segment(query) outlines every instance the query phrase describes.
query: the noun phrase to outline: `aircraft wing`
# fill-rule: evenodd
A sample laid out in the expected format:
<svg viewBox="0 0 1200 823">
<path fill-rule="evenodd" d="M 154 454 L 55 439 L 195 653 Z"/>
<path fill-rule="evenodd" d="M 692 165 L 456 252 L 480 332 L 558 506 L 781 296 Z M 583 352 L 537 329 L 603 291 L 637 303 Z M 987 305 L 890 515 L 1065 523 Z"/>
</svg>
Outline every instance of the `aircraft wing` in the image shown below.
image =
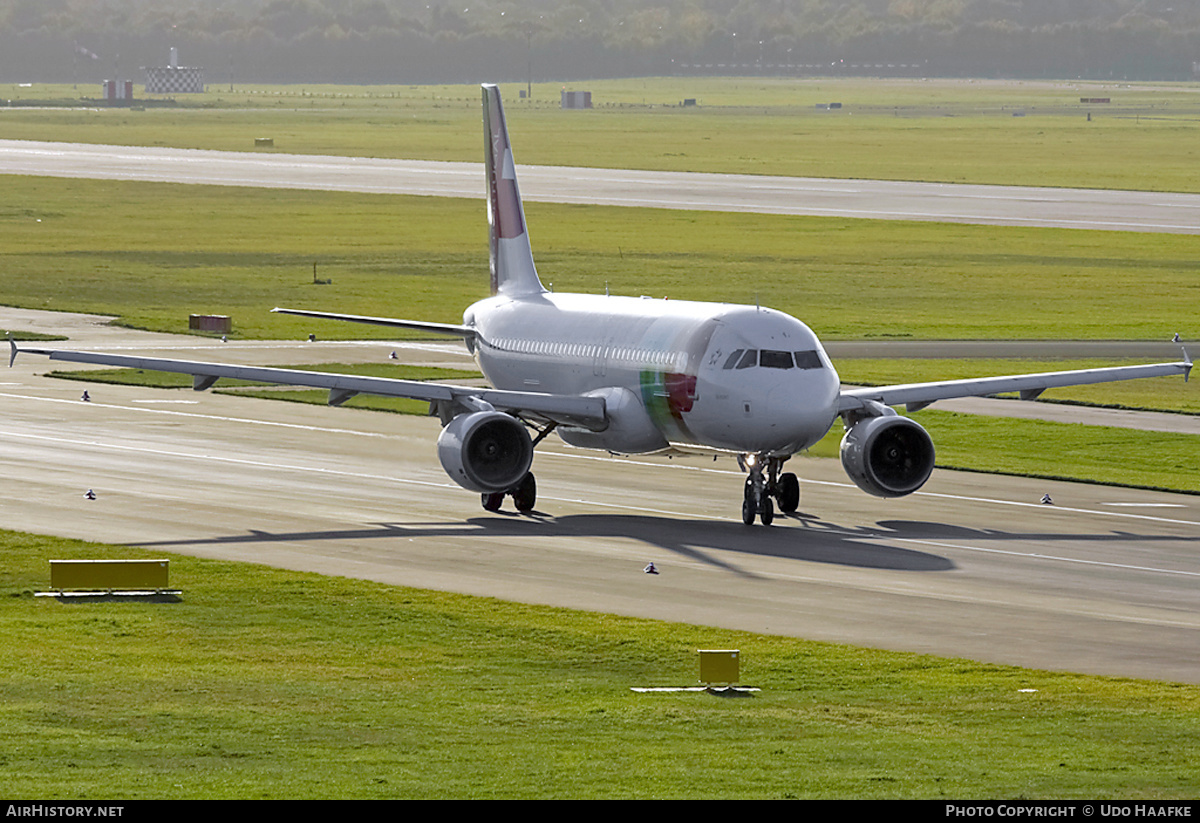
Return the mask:
<svg viewBox="0 0 1200 823">
<path fill-rule="evenodd" d="M 412 329 L 467 338 L 474 338 L 476 333 L 473 327 L 463 325 L 435 323 L 431 322 L 344 314 L 281 308 L 276 307 L 271 312 L 309 317 L 377 325 L 396 328 Z"/>
<path fill-rule="evenodd" d="M 849 389 L 841 391 L 838 413 L 844 414 L 868 410 L 871 402 L 888 406 L 905 405 L 908 411 L 916 411 L 939 400 L 1017 392 L 1021 399 L 1032 400 L 1049 388 L 1183 374 L 1186 379 L 1193 365 L 1185 350 L 1183 360 L 1179 362 L 1041 373 Z"/>
<path fill-rule="evenodd" d="M 88 352 L 26 348 L 18 349 L 15 342 L 11 342 L 12 351 L 10 366 L 18 353 L 39 354 L 52 360 L 169 372 L 193 375 L 193 389 L 205 390 L 222 378 L 247 380 L 264 383 L 328 389 L 330 405 L 339 405 L 357 394 L 397 397 L 427 401 L 452 412 L 478 410 L 483 404 L 522 417 L 530 417 L 599 430 L 607 425 L 604 398 L 595 397 L 512 391 L 419 381 L 284 369 Z"/>
</svg>

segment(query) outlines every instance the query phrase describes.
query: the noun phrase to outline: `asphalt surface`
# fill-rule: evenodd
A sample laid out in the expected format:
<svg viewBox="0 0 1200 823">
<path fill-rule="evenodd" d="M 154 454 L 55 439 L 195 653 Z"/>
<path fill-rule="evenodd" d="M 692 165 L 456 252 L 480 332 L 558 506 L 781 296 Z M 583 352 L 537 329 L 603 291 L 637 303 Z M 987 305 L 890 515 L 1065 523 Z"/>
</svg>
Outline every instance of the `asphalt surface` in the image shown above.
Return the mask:
<svg viewBox="0 0 1200 823">
<path fill-rule="evenodd" d="M 901 500 L 878 501 L 850 485 L 836 460 L 796 459 L 803 486 L 800 514 L 767 527 L 743 527 L 739 515 L 742 476 L 731 462 L 620 459 L 566 448 L 550 437 L 534 461 L 540 492 L 536 515 L 486 514 L 477 498 L 448 481 L 434 455 L 438 424 L 433 420 L 198 393 L 83 384 L 42 377 L 48 361 L 27 354 L 0 378 L 0 511 L 5 527 L 471 594 L 1045 668 L 1200 683 L 1200 497 L 938 470 L 922 492 Z M 0 322 L 17 328 L 49 324 L 72 335 L 69 345 L 259 363 L 310 362 L 325 351 L 385 360 L 393 344 L 266 343 L 248 346 L 111 329 L 92 318 L 3 309 Z M 443 346 L 400 346 L 404 359 L 454 363 L 460 355 Z M 640 571 L 652 560 L 662 573 L 653 577 Z"/>
<path fill-rule="evenodd" d="M 534 516 L 483 513 L 478 498 L 448 481 L 434 455 L 438 425 L 432 420 L 198 393 L 87 385 L 93 401 L 80 402 L 83 384 L 45 378 L 46 361 L 26 355 L 0 379 L 0 513 L 7 528 L 274 565 L 280 567 L 538 603 L 1046 668 L 1200 683 L 1200 497 L 937 470 L 922 492 L 900 500 L 878 501 L 850 485 L 836 460 L 798 459 L 791 465 L 803 479 L 800 513 L 768 528 L 742 526 L 739 514 L 742 476 L 731 462 L 620 459 L 568 449 L 551 437 L 534 461 L 541 495 Z M 1186 233 L 1200 231 L 1198 196 L 521 167 L 522 192 L 529 200 Z M 7 173 L 481 197 L 480 166 L 0 141 L 0 162 Z M 385 358 L 393 344 L 221 343 L 111 329 L 95 318 L 0 309 L 4 326 L 69 333 L 69 346 L 262 364 Z M 936 344 L 895 340 L 890 351 L 901 356 L 1014 356 L 992 343 Z M 1137 356 L 1175 360 L 1174 346 L 1142 350 L 1028 343 L 1034 356 Z M 404 359 L 462 365 L 461 354 L 442 345 L 405 344 Z M 832 356 L 886 356 L 873 349 L 833 346 Z M 1104 410 L 1086 410 L 1089 423 L 1116 420 Z M 976 413 L 997 413 L 996 401 L 962 401 L 984 404 Z M 1128 425 L 1154 427 L 1148 417 L 1133 416 Z M 652 560 L 660 575 L 640 572 Z M 1025 409 L 1064 409 L 1020 402 Z"/>
<path fill-rule="evenodd" d="M 994 186 L 616 170 L 570 167 L 518 166 L 522 196 L 529 201 L 801 215 L 1176 233 L 1200 233 L 1200 194 Z M 483 164 L 154 148 L 0 140 L 0 169 L 11 174 L 262 187 L 271 187 L 475 198 L 484 197 Z"/>
</svg>

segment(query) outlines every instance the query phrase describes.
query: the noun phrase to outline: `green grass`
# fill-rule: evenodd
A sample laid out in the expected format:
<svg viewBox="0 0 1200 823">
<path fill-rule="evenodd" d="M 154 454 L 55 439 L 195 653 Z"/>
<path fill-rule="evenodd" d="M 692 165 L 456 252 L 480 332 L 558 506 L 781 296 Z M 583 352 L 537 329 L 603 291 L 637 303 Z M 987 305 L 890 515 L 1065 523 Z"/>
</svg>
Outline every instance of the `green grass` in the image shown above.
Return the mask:
<svg viewBox="0 0 1200 823">
<path fill-rule="evenodd" d="M 558 109 L 560 83 L 536 84 L 532 101 L 518 100 L 519 83 L 502 84 L 518 159 L 523 163 L 784 175 L 1181 191 L 1200 191 L 1200 106 L 1193 84 L 1124 84 L 918 80 L 743 78 L 642 78 L 572 84 L 593 90 L 596 110 L 572 113 Z M 475 85 L 414 87 L 260 86 L 213 84 L 204 96 L 180 96 L 177 108 L 5 109 L 0 120 L 0 137 L 250 151 L 257 136 L 272 136 L 277 152 L 480 161 L 480 93 Z M 0 89 L 0 95 L 15 101 L 54 99 L 64 103 L 98 93 L 99 88 L 60 86 Z M 843 102 L 841 111 L 817 111 L 816 103 Z M 1082 104 L 1080 97 L 1110 97 L 1111 104 Z M 696 108 L 679 107 L 684 98 L 697 98 Z"/>
<path fill-rule="evenodd" d="M 842 381 L 859 385 L 883 385 L 1050 371 L 1083 369 L 1136 364 L 1150 362 L 1143 360 L 1037 360 L 1015 359 L 870 359 L 842 358 L 835 363 Z M 1200 384 L 1175 376 L 1047 390 L 1040 399 L 1045 401 L 1117 408 L 1200 414 Z M 1162 363 L 1173 358 L 1162 357 Z"/>
<path fill-rule="evenodd" d="M 191 557 L 171 557 L 171 582 L 185 591 L 179 603 L 112 602 L 66 603 L 30 595 L 48 584 L 48 559 L 166 556 L 160 552 L 0 532 L 0 592 L 8 602 L 0 615 L 0 715 L 6 795 L 16 798 L 96 799 L 175 798 L 922 798 L 1186 799 L 1193 797 L 1200 724 L 1200 689 L 1192 686 L 1057 673 L 501 602 Z M 703 693 L 633 693 L 631 686 L 691 686 L 697 675 L 696 648 L 740 648 L 743 682 L 763 690 L 746 699 L 726 699 Z"/>
<path fill-rule="evenodd" d="M 1200 337 L 1194 306 L 1200 298 L 1194 263 L 1200 256 L 1200 236 L 1166 235 L 529 204 L 528 218 L 540 274 L 557 290 L 656 296 L 769 305 L 803 318 L 823 337 L 1167 339 L 1176 330 L 1188 340 Z M 315 330 L 320 336 L 397 337 L 398 331 L 270 314 L 274 305 L 460 323 L 463 308 L 486 294 L 488 254 L 482 201 L 39 178 L 7 177 L 0 201 L 0 298 L 11 306 L 106 313 L 133 327 L 185 333 L 189 313 L 231 314 L 237 337 L 302 339 Z M 332 279 L 330 285 L 313 285 L 313 262 L 321 279 Z"/>
</svg>

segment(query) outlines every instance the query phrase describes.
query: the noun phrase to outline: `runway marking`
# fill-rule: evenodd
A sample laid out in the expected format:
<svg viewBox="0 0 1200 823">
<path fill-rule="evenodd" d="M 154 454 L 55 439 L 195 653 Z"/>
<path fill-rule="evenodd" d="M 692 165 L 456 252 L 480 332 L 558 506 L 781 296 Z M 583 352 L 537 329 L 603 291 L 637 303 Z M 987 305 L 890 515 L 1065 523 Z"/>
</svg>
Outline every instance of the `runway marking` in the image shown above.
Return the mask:
<svg viewBox="0 0 1200 823">
<path fill-rule="evenodd" d="M 383 433 L 286 423 L 252 418 L 243 418 L 160 409 L 100 403 L 95 401 L 91 401 L 87 404 L 93 407 L 147 413 L 178 416 L 228 422 L 233 422 L 338 434 L 385 438 L 394 436 Z M 76 399 L 65 399 L 0 393 L 0 397 L 56 403 L 78 404 L 82 402 Z"/>
<path fill-rule="evenodd" d="M 1047 225 L 1078 229 L 1197 233 L 1198 224 L 1176 222 L 1180 216 L 1190 218 L 1199 205 L 1195 195 L 1153 192 L 1055 189 L 1049 187 L 849 180 L 720 173 L 699 173 L 518 165 L 528 184 L 527 201 L 600 204 L 689 210 L 950 222 L 980 225 Z M 138 147 L 40 143 L 0 140 L 0 154 L 16 159 L 47 158 L 54 162 L 33 162 L 33 168 L 18 168 L 8 173 L 254 187 L 299 190 L 327 190 L 477 199 L 481 190 L 474 181 L 482 179 L 482 163 L 294 155 L 256 156 L 244 152 L 174 149 L 142 150 Z M 1043 217 L 967 211 L 969 200 L 984 205 L 1022 203 L 1049 214 Z M 860 199 L 892 198 L 901 204 L 888 209 L 853 208 Z M 920 201 L 964 201 L 963 211 L 929 211 Z M 1172 210 L 1173 216 L 1130 217 L 1128 205 Z M 673 192 L 664 197 L 635 197 L 613 190 L 620 186 Z M 561 190 L 563 181 L 594 190 L 587 198 Z M 808 205 L 807 200 L 823 195 L 828 206 Z M 850 207 L 836 208 L 837 199 L 852 199 Z M 1100 219 L 1089 219 L 1085 215 L 1100 208 Z M 1066 209 L 1081 216 L 1065 216 Z M 296 179 L 298 170 L 308 178 Z"/>
<path fill-rule="evenodd" d="M 879 537 L 903 542 L 983 553 L 1043 560 L 1132 571 L 1141 571 L 1193 577 L 1200 577 L 1200 571 L 1191 571 L 1179 569 L 1167 569 L 1118 563 L 1109 561 L 1099 561 L 1061 556 L 987 548 L 983 547 L 912 538 L 890 537 L 884 534 Z"/>
<path fill-rule="evenodd" d="M 326 433 L 378 438 L 391 438 L 397 435 L 375 432 L 272 421 L 254 418 L 245 418 L 161 409 L 98 403 L 93 401 L 88 405 L 101 408 L 259 425 Z M 1087 509 L 1056 505 L 1052 507 L 1036 503 L 918 491 L 913 496 L 932 497 L 985 504 L 1048 509 L 1065 512 L 1184 525 L 1200 526 L 1200 521 L 1178 519 L 1121 511 L 1106 511 L 1102 509 Z M 655 469 L 678 469 L 741 477 L 743 472 L 690 465 L 675 461 L 659 464 L 625 458 L 550 451 L 541 451 L 539 456 L 590 461 L 616 462 L 626 465 Z M 0 397 L 56 403 L 80 404 L 78 400 L 0 393 Z M 836 488 L 857 489 L 853 484 L 802 478 L 802 484 L 830 486 Z M 696 516 L 689 513 L 662 511 L 645 508 L 616 506 L 641 511 L 680 516 Z M 10 432 L 11 436 L 39 436 Z M 348 473 L 352 476 L 369 477 L 373 476 Z M 591 501 L 564 501 L 563 502 L 591 503 Z M 446 484 L 450 488 L 458 487 Z"/>
<path fill-rule="evenodd" d="M 1021 225 L 1042 226 L 1047 224 L 1046 218 L 1030 218 L 1006 215 L 980 215 L 965 213 L 946 213 L 919 211 L 887 211 L 876 209 L 859 209 L 793 205 L 769 206 L 731 202 L 698 204 L 688 201 L 653 198 L 618 197 L 596 194 L 587 197 L 564 195 L 554 200 L 561 203 L 630 206 L 676 210 L 689 210 L 778 214 L 788 216 L 832 216 L 871 219 L 909 220 L 994 225 Z M 1195 232 L 1195 225 L 1111 220 L 1088 220 L 1056 217 L 1052 225 L 1062 228 L 1105 230 L 1136 230 L 1157 229 L 1175 232 Z M 526 196 L 528 200 L 538 200 L 537 196 Z"/>
<path fill-rule="evenodd" d="M 1056 505 L 1050 507 L 1040 503 L 1026 503 L 1026 502 L 918 491 L 913 496 L 937 497 L 961 501 L 1046 509 L 1052 508 L 1059 511 L 1083 513 L 1167 523 L 1200 526 L 1200 521 L 1182 520 L 1123 512 L 1085 509 Z M 672 467 L 678 469 L 706 472 L 740 477 L 745 476 L 743 472 L 699 466 L 692 466 L 679 462 L 672 464 L 656 464 L 624 458 L 544 451 L 539 453 L 540 456 L 553 456 L 584 460 L 603 461 L 614 461 L 629 465 L 657 468 Z M 805 478 L 800 478 L 801 485 L 819 485 L 850 489 L 858 489 L 851 483 L 846 483 Z M 1156 505 L 1186 507 L 1182 504 L 1165 503 Z"/>
<path fill-rule="evenodd" d="M 438 482 L 341 469 L 221 456 L 200 452 L 192 453 L 145 446 L 120 445 L 93 440 L 76 439 L 8 431 L 9 436 L 59 445 L 86 445 L 94 448 L 159 455 L 163 457 L 202 461 L 207 465 L 214 463 L 251 466 L 266 470 L 337 477 L 346 477 L 459 492 L 458 487 L 448 480 Z M 821 530 L 821 535 L 836 535 L 853 542 L 884 543 L 905 543 L 973 553 L 1009 556 L 1034 562 L 1047 561 L 1121 570 L 1127 572 L 1189 578 L 1200 577 L 1200 572 L 1081 559 L 1030 552 L 1017 552 L 974 545 L 901 537 L 885 534 L 870 535 L 835 528 Z M 650 508 L 643 506 L 549 496 L 542 496 L 544 501 L 566 502 L 599 508 L 730 523 L 740 522 L 739 518 Z M 804 575 L 794 566 L 785 572 L 774 569 L 756 569 L 753 574 L 783 581 L 806 581 L 827 585 L 842 586 L 846 584 Z M 908 596 L 912 593 L 905 587 L 881 580 L 859 581 L 849 588 L 882 591 Z M 1191 624 L 1168 620 L 1105 614 L 1108 619 L 1191 628 Z M 717 571 L 706 564 L 693 563 L 684 558 L 674 558 L 673 562 L 704 571 Z M 630 549 L 616 552 L 631 557 L 644 555 L 646 548 Z M 655 468 L 668 467 L 625 460 L 620 462 Z M 822 482 L 826 485 L 851 488 L 848 484 Z M 806 530 L 802 525 L 795 532 L 802 539 Z M 942 593 L 942 599 L 958 599 L 951 593 Z M 741 474 L 719 470 L 720 474 Z"/>
<path fill-rule="evenodd" d="M 346 477 L 430 488 L 459 489 L 453 482 L 436 482 L 340 469 L 193 453 L 141 446 L 112 444 L 94 440 L 74 439 L 9 431 L 8 436 L 57 444 L 69 444 L 119 451 L 152 454 L 166 457 L 197 460 L 210 464 L 214 462 L 251 466 L 271 470 Z M 1019 552 L 958 543 L 901 537 L 885 534 L 863 534 L 842 529 L 822 529 L 821 535 L 835 534 L 856 541 L 908 543 L 963 551 L 1065 563 L 1173 576 L 1200 577 L 1200 572 L 1074 558 L 1030 552 Z M 661 515 L 727 522 L 740 522 L 740 518 L 669 510 L 653 509 L 643 506 L 548 496 L 543 496 L 542 500 Z M 792 575 L 774 573 L 770 576 L 787 578 Z"/>
</svg>

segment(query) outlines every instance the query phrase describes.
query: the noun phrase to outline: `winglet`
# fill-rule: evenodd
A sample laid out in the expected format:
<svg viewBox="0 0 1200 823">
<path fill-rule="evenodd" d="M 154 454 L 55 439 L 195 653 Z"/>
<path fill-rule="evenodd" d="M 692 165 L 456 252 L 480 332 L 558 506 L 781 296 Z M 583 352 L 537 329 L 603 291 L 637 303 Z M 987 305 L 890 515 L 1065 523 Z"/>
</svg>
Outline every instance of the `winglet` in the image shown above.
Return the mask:
<svg viewBox="0 0 1200 823">
<path fill-rule="evenodd" d="M 1181 350 L 1184 358 L 1183 362 L 1185 366 L 1184 373 L 1185 383 L 1188 381 L 1193 364 L 1192 360 L 1186 348 L 1181 346 Z"/>
<path fill-rule="evenodd" d="M 498 86 L 485 83 L 482 87 L 483 118 L 485 142 L 485 160 L 488 188 L 488 217 L 490 232 L 491 293 L 518 296 L 539 294 L 545 291 L 536 272 L 516 177 L 512 153 Z"/>
<path fill-rule="evenodd" d="M 16 357 L 19 352 L 15 339 L 10 336 L 9 339 L 11 350 L 9 367 L 12 368 L 14 364 Z"/>
</svg>

